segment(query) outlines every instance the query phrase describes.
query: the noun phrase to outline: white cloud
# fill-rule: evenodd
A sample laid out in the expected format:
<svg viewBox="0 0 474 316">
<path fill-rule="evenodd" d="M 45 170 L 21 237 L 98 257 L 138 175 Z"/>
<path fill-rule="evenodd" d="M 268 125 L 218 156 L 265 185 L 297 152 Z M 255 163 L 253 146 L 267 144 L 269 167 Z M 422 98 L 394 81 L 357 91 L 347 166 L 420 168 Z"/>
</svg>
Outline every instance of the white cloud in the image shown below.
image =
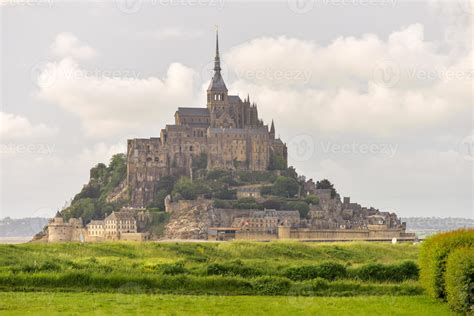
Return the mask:
<svg viewBox="0 0 474 316">
<path fill-rule="evenodd" d="M 31 138 L 48 137 L 54 135 L 57 131 L 56 129 L 50 127 L 45 124 L 33 124 L 25 117 L 9 113 L 0 112 L 0 137 L 3 141 L 7 140 L 20 139 Z"/>
<path fill-rule="evenodd" d="M 150 30 L 139 33 L 141 37 L 153 38 L 159 40 L 165 41 L 166 40 L 172 40 L 179 39 L 188 40 L 202 37 L 204 35 L 204 31 L 199 29 L 185 29 L 181 27 L 164 27 L 156 30 Z"/>
<path fill-rule="evenodd" d="M 463 117 L 472 108 L 472 54 L 455 56 L 450 51 L 443 53 L 438 49 L 439 43 L 429 42 L 424 39 L 423 25 L 414 24 L 392 33 L 385 41 L 370 33 L 358 38 L 342 36 L 323 48 L 312 41 L 284 37 L 272 38 L 259 38 L 233 48 L 225 57 L 229 71 L 235 74 L 238 79 L 230 86 L 232 91 L 248 91 L 259 104 L 264 117 L 270 116 L 282 121 L 292 116 L 291 125 L 331 132 L 359 132 L 382 136 L 409 132 L 420 127 L 433 128 L 443 121 L 457 116 Z"/>
<path fill-rule="evenodd" d="M 116 144 L 110 145 L 102 142 L 96 144 L 91 148 L 84 148 L 79 155 L 78 160 L 85 168 L 90 168 L 94 166 L 98 163 L 103 163 L 108 165 L 110 160 L 113 155 L 120 153 L 126 153 L 126 142 L 125 140 Z"/>
<path fill-rule="evenodd" d="M 163 123 L 162 118 L 163 113 L 168 113 L 167 122 L 178 106 L 188 105 L 194 101 L 194 71 L 178 63 L 171 64 L 164 79 L 153 77 L 142 79 L 134 77 L 127 77 L 128 72 L 122 77 L 112 77 L 107 74 L 91 73 L 84 69 L 75 61 L 69 58 L 65 58 L 58 62 L 52 62 L 47 65 L 43 73 L 50 78 L 41 78 L 39 96 L 42 99 L 57 105 L 79 117 L 89 136 L 105 137 L 117 134 L 132 128 L 154 125 L 158 122 Z M 41 82 L 49 83 L 41 86 Z"/>
<path fill-rule="evenodd" d="M 78 59 L 89 59 L 93 58 L 97 56 L 97 51 L 91 47 L 86 44 L 82 43 L 77 37 L 70 33 L 64 32 L 57 35 L 51 47 L 52 54 L 58 57 L 72 57 Z"/>
</svg>

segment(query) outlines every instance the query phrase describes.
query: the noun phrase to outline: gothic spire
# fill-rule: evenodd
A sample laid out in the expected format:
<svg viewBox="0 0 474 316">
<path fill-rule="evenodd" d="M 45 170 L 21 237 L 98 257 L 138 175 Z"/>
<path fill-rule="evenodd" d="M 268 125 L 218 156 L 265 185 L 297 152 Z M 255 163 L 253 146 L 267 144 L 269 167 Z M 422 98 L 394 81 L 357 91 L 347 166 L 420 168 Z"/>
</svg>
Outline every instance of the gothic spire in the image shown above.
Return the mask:
<svg viewBox="0 0 474 316">
<path fill-rule="evenodd" d="M 214 71 L 216 72 L 220 72 L 221 70 L 220 62 L 219 47 L 218 29 L 216 25 L 216 46 L 214 66 Z"/>
<path fill-rule="evenodd" d="M 227 89 L 221 74 L 221 68 L 219 50 L 219 48 L 218 31 L 216 26 L 216 47 L 214 65 L 214 73 L 210 84 L 208 88 L 208 91 L 213 91 L 221 93 L 223 92 L 227 93 Z"/>
<path fill-rule="evenodd" d="M 272 121 L 270 131 L 271 134 L 275 135 L 275 131 L 274 122 L 272 118 Z"/>
</svg>

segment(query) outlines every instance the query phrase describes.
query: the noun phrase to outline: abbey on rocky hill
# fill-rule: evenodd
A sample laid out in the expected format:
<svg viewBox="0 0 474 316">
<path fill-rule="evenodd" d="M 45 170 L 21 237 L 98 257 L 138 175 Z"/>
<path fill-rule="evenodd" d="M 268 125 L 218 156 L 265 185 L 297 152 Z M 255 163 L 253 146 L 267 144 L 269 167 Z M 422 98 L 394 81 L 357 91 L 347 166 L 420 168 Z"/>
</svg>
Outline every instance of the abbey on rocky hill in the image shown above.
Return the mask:
<svg viewBox="0 0 474 316">
<path fill-rule="evenodd" d="M 287 147 L 279 138 L 275 138 L 275 129 L 273 120 L 270 128 L 259 118 L 256 103 L 251 103 L 249 97 L 243 100 L 238 95 L 230 95 L 221 74 L 218 37 L 216 31 L 216 47 L 214 67 L 214 74 L 207 90 L 207 107 L 200 108 L 186 107 L 179 107 L 175 114 L 175 125 L 167 125 L 161 130 L 160 137 L 145 139 L 128 139 L 127 160 L 128 171 L 127 180 L 131 196 L 131 207 L 145 207 L 154 199 L 155 185 L 160 178 L 170 175 L 183 175 L 192 176 L 192 165 L 199 160 L 207 164 L 207 169 L 247 170 L 260 171 L 271 169 L 282 169 L 287 167 Z"/>
</svg>

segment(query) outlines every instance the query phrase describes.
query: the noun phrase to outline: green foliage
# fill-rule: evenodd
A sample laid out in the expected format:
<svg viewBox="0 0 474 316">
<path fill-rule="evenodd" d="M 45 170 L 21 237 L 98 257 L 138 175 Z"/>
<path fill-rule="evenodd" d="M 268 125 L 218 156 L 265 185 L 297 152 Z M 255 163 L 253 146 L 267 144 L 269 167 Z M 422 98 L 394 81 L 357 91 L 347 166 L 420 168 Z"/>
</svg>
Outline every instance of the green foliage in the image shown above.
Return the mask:
<svg viewBox="0 0 474 316">
<path fill-rule="evenodd" d="M 176 182 L 176 178 L 172 176 L 165 176 L 156 182 L 155 187 L 155 193 L 153 201 L 146 207 L 149 208 L 157 208 L 161 210 L 165 210 L 164 199 L 165 199 L 167 195 L 171 194 L 175 183 Z"/>
<path fill-rule="evenodd" d="M 216 190 L 213 195 L 215 198 L 225 200 L 235 200 L 237 196 L 236 191 L 237 190 L 231 190 L 227 188 L 222 188 L 217 190 Z"/>
<path fill-rule="evenodd" d="M 301 218 L 306 218 L 309 212 L 309 207 L 307 203 L 302 201 L 289 201 L 287 204 L 287 208 L 291 210 L 298 210 Z"/>
<path fill-rule="evenodd" d="M 333 280 L 345 277 L 347 273 L 345 267 L 341 264 L 333 262 L 326 262 L 318 265 L 314 265 L 294 267 L 289 268 L 284 272 L 284 276 L 285 276 L 292 280 L 297 281 L 308 280 L 318 278 L 329 280 Z"/>
<path fill-rule="evenodd" d="M 276 176 L 270 171 L 240 171 L 238 172 L 237 173 L 237 177 L 240 182 L 244 184 L 258 183 L 267 182 L 274 182 L 276 178 Z"/>
<path fill-rule="evenodd" d="M 330 189 L 331 191 L 331 198 L 334 198 L 337 194 L 333 184 L 327 179 L 324 179 L 320 181 L 317 181 L 316 186 L 317 189 Z"/>
<path fill-rule="evenodd" d="M 84 186 L 82 190 L 73 199 L 70 206 L 61 211 L 61 215 L 67 220 L 73 217 L 81 217 L 86 224 L 93 219 L 101 219 L 115 209 L 119 208 L 126 201 L 121 201 L 114 203 L 107 203 L 106 198 L 119 184 L 125 180 L 126 174 L 126 158 L 124 154 L 117 154 L 112 157 L 108 166 L 102 163 L 98 164 L 90 170 L 90 179 L 88 184 Z"/>
<path fill-rule="evenodd" d="M 279 196 L 286 197 L 291 197 L 295 196 L 298 192 L 299 185 L 295 179 L 289 177 L 279 176 L 274 183 L 272 189 L 272 194 Z"/>
<path fill-rule="evenodd" d="M 262 209 L 262 207 L 261 205 L 257 203 L 256 199 L 252 197 L 247 197 L 237 200 L 237 201 L 233 206 L 238 209 Z"/>
<path fill-rule="evenodd" d="M 319 197 L 315 195 L 309 195 L 305 197 L 305 202 L 308 204 L 316 205 L 319 204 Z"/>
<path fill-rule="evenodd" d="M 162 264 L 155 266 L 155 270 L 156 270 L 165 275 L 175 275 L 184 274 L 188 273 L 188 270 L 184 267 L 184 263 L 182 262 L 175 262 L 177 263 L 167 264 Z"/>
<path fill-rule="evenodd" d="M 387 265 L 377 263 L 373 263 L 367 264 L 349 271 L 350 275 L 354 278 L 364 281 L 380 281 L 378 282 L 392 281 L 399 282 L 407 280 L 417 280 L 419 275 L 419 269 L 416 263 L 412 261 L 408 261 L 397 264 Z"/>
<path fill-rule="evenodd" d="M 446 269 L 446 262 L 450 253 L 451 252 L 458 248 L 469 247 L 474 247 L 474 229 L 461 229 L 455 231 L 444 233 L 434 235 L 423 242 L 420 252 L 420 257 L 419 261 L 420 269 L 420 280 L 429 295 L 435 298 L 445 298 L 446 294 L 445 289 L 444 276 Z"/>
<path fill-rule="evenodd" d="M 280 155 L 278 155 L 273 152 L 271 152 L 269 161 L 269 165 L 268 170 L 285 170 L 287 166 L 287 163 L 284 157 Z"/>
<path fill-rule="evenodd" d="M 288 279 L 276 277 L 271 277 L 266 276 L 262 277 L 258 277 L 252 281 L 252 287 L 255 293 L 261 295 L 284 295 L 288 293 L 291 283 Z"/>
<path fill-rule="evenodd" d="M 445 276 L 446 296 L 448 304 L 452 310 L 458 313 L 471 314 L 474 312 L 474 247 L 468 247 L 464 248 L 458 248 L 450 253 L 447 260 Z"/>
<path fill-rule="evenodd" d="M 177 182 L 174 187 L 173 192 L 173 196 L 179 196 L 186 200 L 195 200 L 198 196 L 210 193 L 210 189 L 205 182 L 199 180 L 195 181 L 191 181 L 188 177 L 181 177 Z"/>
<path fill-rule="evenodd" d="M 244 265 L 240 260 L 236 260 L 236 261 L 228 263 L 212 263 L 207 266 L 207 275 L 235 276 L 249 277 L 253 277 L 262 275 L 262 272 L 258 269 L 248 266 Z"/>
<path fill-rule="evenodd" d="M 216 208 L 228 209 L 233 208 L 233 203 L 231 201 L 215 199 L 213 201 L 213 206 Z"/>
<path fill-rule="evenodd" d="M 262 203 L 264 208 L 269 209 L 282 210 L 286 208 L 286 202 L 283 198 L 273 197 L 266 200 Z"/>
<path fill-rule="evenodd" d="M 208 158 L 206 153 L 201 153 L 199 156 L 199 157 L 193 159 L 192 164 L 192 168 L 195 170 L 203 170 L 207 168 L 207 162 Z"/>
<path fill-rule="evenodd" d="M 287 177 L 289 177 L 295 180 L 299 179 L 298 178 L 298 175 L 295 168 L 291 166 L 287 168 L 286 169 L 281 171 L 281 175 Z"/>
<path fill-rule="evenodd" d="M 93 198 L 80 198 L 73 204 L 69 207 L 64 215 L 65 220 L 69 220 L 71 218 L 77 218 L 81 217 L 86 223 L 93 219 L 95 214 L 96 208 Z"/>
<path fill-rule="evenodd" d="M 272 186 L 268 186 L 269 185 L 265 186 L 262 186 L 262 187 L 260 192 L 262 196 L 266 195 L 270 195 L 272 192 Z"/>
</svg>

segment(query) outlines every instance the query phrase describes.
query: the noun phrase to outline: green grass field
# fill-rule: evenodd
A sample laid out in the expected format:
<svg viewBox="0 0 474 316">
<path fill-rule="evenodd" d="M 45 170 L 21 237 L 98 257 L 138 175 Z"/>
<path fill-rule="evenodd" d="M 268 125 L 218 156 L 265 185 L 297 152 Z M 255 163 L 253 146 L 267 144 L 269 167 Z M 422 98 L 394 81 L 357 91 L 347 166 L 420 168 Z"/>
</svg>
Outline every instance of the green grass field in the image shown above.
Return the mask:
<svg viewBox="0 0 474 316">
<path fill-rule="evenodd" d="M 227 296 L 201 296 L 153 295 L 137 294 L 133 295 L 102 293 L 91 294 L 85 293 L 19 293 L 5 292 L 0 294 L 0 315 L 52 315 L 56 314 L 79 315 L 148 315 L 152 314 L 157 315 L 412 315 L 416 316 L 429 315 L 452 315 L 446 305 L 432 300 L 424 296 L 398 297 L 380 296 L 376 297 L 370 296 L 337 298 L 329 297 L 297 297 Z"/>
<path fill-rule="evenodd" d="M 282 314 L 367 315 L 371 314 L 390 315 L 450 315 L 447 307 L 426 297 L 417 279 L 418 246 L 409 244 L 357 243 L 243 242 L 209 243 L 193 243 L 177 242 L 147 243 L 118 242 L 94 244 L 38 244 L 0 245 L 0 314 L 48 314 L 52 313 L 83 314 L 148 314 L 152 312 L 159 314 Z"/>
</svg>

